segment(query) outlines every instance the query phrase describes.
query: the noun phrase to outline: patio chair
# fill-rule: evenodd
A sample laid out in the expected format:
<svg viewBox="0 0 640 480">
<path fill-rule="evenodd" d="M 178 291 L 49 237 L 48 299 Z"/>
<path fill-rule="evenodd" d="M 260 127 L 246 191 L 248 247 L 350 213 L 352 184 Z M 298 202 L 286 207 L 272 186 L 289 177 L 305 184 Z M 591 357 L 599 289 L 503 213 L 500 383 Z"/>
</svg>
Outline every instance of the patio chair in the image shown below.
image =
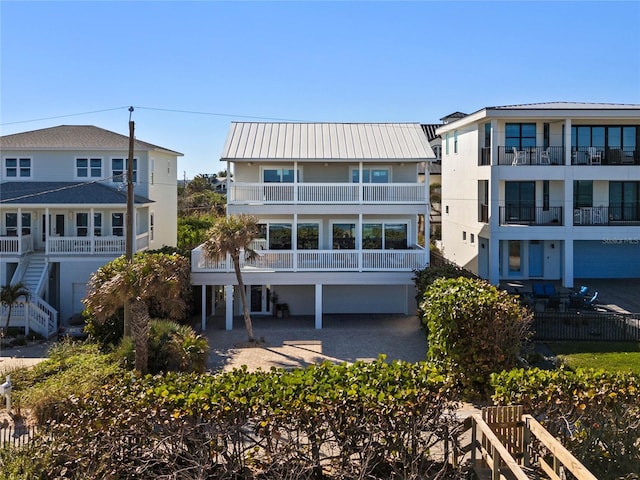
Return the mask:
<svg viewBox="0 0 640 480">
<path fill-rule="evenodd" d="M 537 298 L 545 298 L 545 294 L 544 285 L 542 284 L 536 283 L 532 285 L 532 289 L 534 297 Z"/>
<path fill-rule="evenodd" d="M 584 307 L 587 308 L 592 309 L 595 307 L 595 303 L 597 299 L 599 293 L 600 292 L 596 291 L 593 296 L 589 299 L 584 301 Z"/>
<path fill-rule="evenodd" d="M 513 158 L 512 165 L 524 165 L 526 162 L 526 152 L 524 151 L 518 151 L 515 146 L 514 148 L 513 146 L 513 152 L 514 156 Z"/>
<path fill-rule="evenodd" d="M 589 147 L 587 152 L 588 156 L 589 162 L 592 165 L 601 165 L 601 152 L 597 151 L 598 150 L 594 147 Z"/>
<path fill-rule="evenodd" d="M 550 165 L 550 156 L 549 147 L 545 150 L 540 152 L 539 164 L 542 165 Z"/>
</svg>

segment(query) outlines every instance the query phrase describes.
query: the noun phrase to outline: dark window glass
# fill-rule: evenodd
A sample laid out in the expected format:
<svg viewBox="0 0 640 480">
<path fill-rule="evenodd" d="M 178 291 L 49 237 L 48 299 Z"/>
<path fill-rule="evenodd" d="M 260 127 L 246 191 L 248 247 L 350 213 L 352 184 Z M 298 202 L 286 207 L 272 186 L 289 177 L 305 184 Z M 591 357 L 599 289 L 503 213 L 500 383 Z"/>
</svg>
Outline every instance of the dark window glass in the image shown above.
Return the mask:
<svg viewBox="0 0 640 480">
<path fill-rule="evenodd" d="M 382 249 L 383 242 L 382 233 L 382 224 L 363 224 L 362 249 Z"/>
<path fill-rule="evenodd" d="M 574 208 L 591 207 L 593 206 L 593 182 L 581 180 L 582 181 L 574 181 Z"/>
<path fill-rule="evenodd" d="M 332 229 L 333 241 L 333 249 L 355 249 L 355 224 L 334 224 Z"/>
<path fill-rule="evenodd" d="M 269 250 L 292 250 L 291 236 L 292 230 L 291 224 L 269 224 Z"/>
<path fill-rule="evenodd" d="M 319 225 L 314 223 L 301 223 L 297 225 L 297 248 L 301 250 L 317 250 L 319 247 Z"/>
</svg>

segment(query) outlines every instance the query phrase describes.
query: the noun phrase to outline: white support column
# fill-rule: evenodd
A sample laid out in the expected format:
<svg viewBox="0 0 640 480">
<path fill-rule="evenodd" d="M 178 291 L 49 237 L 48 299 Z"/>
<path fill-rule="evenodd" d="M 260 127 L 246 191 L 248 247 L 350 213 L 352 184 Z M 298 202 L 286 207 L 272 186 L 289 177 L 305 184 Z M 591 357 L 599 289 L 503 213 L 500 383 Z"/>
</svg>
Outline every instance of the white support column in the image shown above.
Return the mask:
<svg viewBox="0 0 640 480">
<path fill-rule="evenodd" d="M 572 146 L 571 139 L 571 129 L 572 121 L 570 118 L 566 118 L 564 126 L 564 136 L 565 154 L 565 158 L 564 165 L 571 165 L 572 158 L 571 151 Z"/>
<path fill-rule="evenodd" d="M 233 330 L 233 289 L 234 289 L 233 285 L 225 285 L 226 303 L 226 317 L 225 326 L 226 330 Z"/>
<path fill-rule="evenodd" d="M 292 263 L 293 267 L 293 271 L 296 272 L 298 267 L 298 259 L 297 236 L 298 214 L 294 213 L 293 219 L 292 232 L 292 241 L 293 261 Z"/>
<path fill-rule="evenodd" d="M 574 284 L 574 273 L 573 269 L 574 261 L 574 250 L 573 239 L 565 237 L 565 240 L 561 243 L 563 243 L 563 273 L 562 278 L 564 288 L 573 288 Z"/>
<path fill-rule="evenodd" d="M 201 303 L 201 307 L 202 311 L 201 316 L 201 328 L 202 332 L 206 332 L 206 289 L 207 291 L 206 285 L 202 285 L 201 288 L 201 297 L 202 295 Z"/>
<path fill-rule="evenodd" d="M 322 303 L 323 299 L 322 288 L 322 284 L 316 284 L 315 287 L 315 329 L 322 329 Z"/>
<path fill-rule="evenodd" d="M 217 305 L 216 304 L 217 289 L 217 285 L 213 285 L 212 287 L 211 285 L 211 312 L 212 316 L 215 315 Z"/>
<path fill-rule="evenodd" d="M 489 282 L 494 285 L 498 285 L 500 280 L 500 264 L 502 260 L 500 253 L 500 242 L 496 235 L 492 235 L 492 236 L 489 240 Z"/>
<path fill-rule="evenodd" d="M 359 199 L 359 203 L 362 204 L 364 199 L 364 194 L 363 189 L 364 191 L 363 182 L 363 162 L 359 162 L 359 173 L 358 177 Z"/>
<path fill-rule="evenodd" d="M 294 162 L 294 182 L 293 186 L 294 190 L 293 201 L 294 199 L 294 204 L 298 204 L 298 180 L 299 182 L 298 175 L 298 163 L 296 159 Z"/>
<path fill-rule="evenodd" d="M 356 234 L 356 250 L 358 253 L 358 271 L 362 273 L 363 263 L 363 258 L 362 241 L 363 229 L 362 231 L 363 223 L 363 215 L 361 212 L 358 216 L 358 220 Z"/>
<path fill-rule="evenodd" d="M 45 244 L 45 253 L 49 255 L 49 242 L 50 224 L 50 220 L 49 209 L 47 206 L 45 209 L 45 226 L 44 224 L 45 231 L 43 234 L 43 236 Z"/>
<path fill-rule="evenodd" d="M 95 252 L 95 237 L 94 232 L 95 234 L 94 213 L 94 208 L 90 208 L 89 219 L 89 230 L 88 234 L 90 239 L 90 252 L 93 253 Z"/>
</svg>

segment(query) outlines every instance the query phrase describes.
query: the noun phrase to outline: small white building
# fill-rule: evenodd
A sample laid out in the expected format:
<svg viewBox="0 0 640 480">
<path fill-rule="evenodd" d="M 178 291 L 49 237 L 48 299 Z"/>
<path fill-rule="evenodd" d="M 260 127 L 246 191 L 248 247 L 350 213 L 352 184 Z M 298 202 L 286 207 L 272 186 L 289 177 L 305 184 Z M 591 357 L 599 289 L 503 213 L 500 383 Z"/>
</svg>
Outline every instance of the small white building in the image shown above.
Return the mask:
<svg viewBox="0 0 640 480">
<path fill-rule="evenodd" d="M 530 279 L 561 280 L 564 286 L 572 288 L 575 278 L 640 278 L 640 105 L 573 103 L 560 102 L 484 108 L 443 125 L 437 130 L 443 140 L 442 166 L 442 242 L 446 258 L 477 273 L 495 285 L 502 281 Z"/>
<path fill-rule="evenodd" d="M 416 309 L 413 270 L 429 265 L 429 250 L 418 244 L 418 217 L 423 215 L 429 228 L 428 180 L 422 184 L 418 178 L 419 164 L 435 158 L 425 135 L 418 123 L 363 124 L 316 123 L 232 123 L 221 159 L 235 180 L 227 185 L 228 214 L 252 214 L 260 218 L 260 234 L 253 244 L 259 255 L 256 260 L 241 265 L 251 314 L 273 315 L 273 297 L 292 315 L 314 315 L 316 328 L 322 328 L 322 314 L 347 313 L 413 313 Z M 227 328 L 231 330 L 233 316 L 241 313 L 240 296 L 233 293 L 238 284 L 229 260 L 216 263 L 207 261 L 199 247 L 192 253 L 192 284 L 202 286 L 204 326 L 207 295 L 214 300 L 222 289 Z"/>
<path fill-rule="evenodd" d="M 57 328 L 58 318 L 63 325 L 73 315 L 83 310 L 82 299 L 86 294 L 86 285 L 91 274 L 101 266 L 125 252 L 125 235 L 131 235 L 135 251 L 159 248 L 166 245 L 175 246 L 177 233 L 177 157 L 183 154 L 138 140 L 134 144 L 133 176 L 135 197 L 133 215 L 135 231 L 126 232 L 126 180 L 129 137 L 93 126 L 60 126 L 0 137 L 1 156 L 0 171 L 0 286 L 23 281 L 31 291 L 31 301 L 27 304 L 22 303 L 12 315 L 11 325 L 27 325 L 45 336 L 51 335 Z"/>
</svg>

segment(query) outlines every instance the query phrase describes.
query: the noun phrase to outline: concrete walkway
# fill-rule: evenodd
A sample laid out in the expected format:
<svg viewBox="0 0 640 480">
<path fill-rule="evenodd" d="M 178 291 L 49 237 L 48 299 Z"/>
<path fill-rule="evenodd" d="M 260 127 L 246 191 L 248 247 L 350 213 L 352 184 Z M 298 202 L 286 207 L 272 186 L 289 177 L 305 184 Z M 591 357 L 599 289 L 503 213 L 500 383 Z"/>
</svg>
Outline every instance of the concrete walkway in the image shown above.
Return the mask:
<svg viewBox="0 0 640 480">
<path fill-rule="evenodd" d="M 224 317 L 209 317 L 206 335 L 210 344 L 209 368 L 213 371 L 225 371 L 246 365 L 249 370 L 263 369 L 268 370 L 272 367 L 290 368 L 301 367 L 327 360 L 333 362 L 354 362 L 358 360 L 373 360 L 381 353 L 387 355 L 387 361 L 395 359 L 416 362 L 426 359 L 427 341 L 416 316 L 380 315 L 323 315 L 323 329 L 315 329 L 313 316 L 280 318 L 256 316 L 252 318 L 254 337 L 258 339 L 264 338 L 264 344 L 259 347 L 246 347 L 247 337 L 243 317 L 234 318 L 234 329 L 230 331 L 224 330 Z"/>
<path fill-rule="evenodd" d="M 7 348 L 3 348 L 0 352 L 0 376 L 17 368 L 26 367 L 30 367 L 46 359 L 48 351 L 55 341 L 49 341 L 29 345 Z"/>
</svg>

